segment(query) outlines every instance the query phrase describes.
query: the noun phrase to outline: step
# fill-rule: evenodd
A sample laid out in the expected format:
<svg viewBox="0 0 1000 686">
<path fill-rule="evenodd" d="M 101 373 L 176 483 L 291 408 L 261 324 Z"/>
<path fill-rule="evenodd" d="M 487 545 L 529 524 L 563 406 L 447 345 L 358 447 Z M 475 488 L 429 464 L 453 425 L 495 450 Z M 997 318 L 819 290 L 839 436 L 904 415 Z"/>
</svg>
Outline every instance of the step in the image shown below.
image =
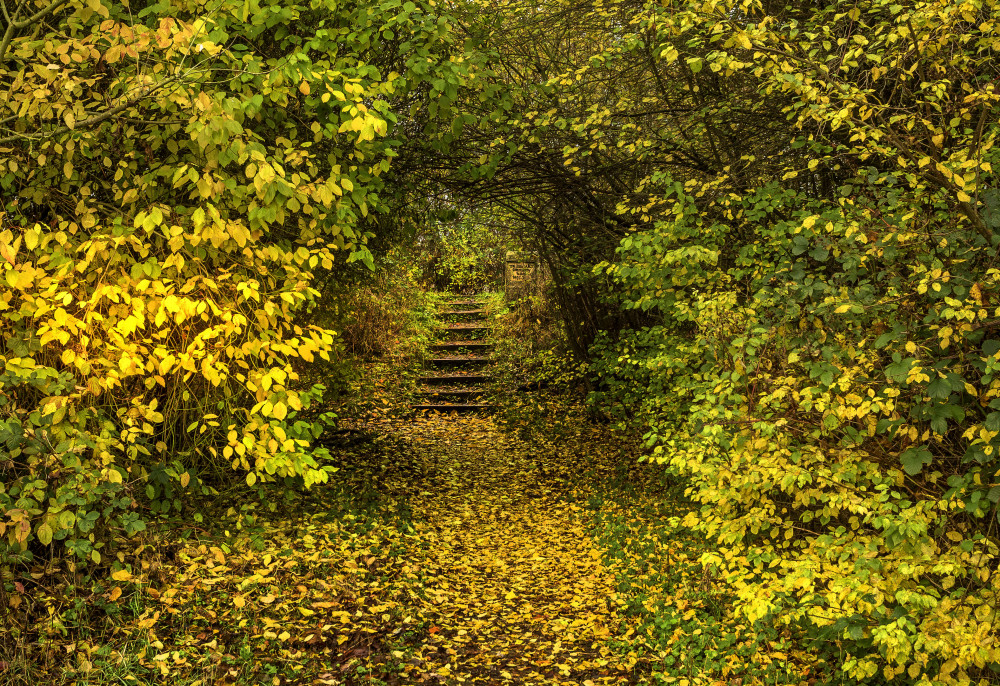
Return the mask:
<svg viewBox="0 0 1000 686">
<path fill-rule="evenodd" d="M 447 330 L 452 331 L 488 330 L 489 330 L 493 327 L 483 324 L 477 323 L 455 323 L 451 324 L 447 324 L 443 327 Z"/>
<path fill-rule="evenodd" d="M 492 405 L 484 404 L 449 404 L 445 403 L 437 404 L 430 403 L 426 404 L 415 404 L 410 406 L 412 410 L 419 411 L 440 412 L 444 413 L 451 412 L 459 412 L 463 413 L 481 411 L 487 411 L 492 409 Z"/>
<path fill-rule="evenodd" d="M 467 341 L 452 341 L 440 343 L 436 343 L 429 346 L 432 349 L 445 350 L 449 349 L 470 348 L 482 349 L 487 348 L 492 348 L 495 344 L 481 341 Z"/>
<path fill-rule="evenodd" d="M 427 362 L 432 365 L 437 366 L 475 366 L 488 364 L 493 361 L 491 357 L 469 355 L 471 356 L 458 356 L 436 357 L 428 358 Z"/>
<path fill-rule="evenodd" d="M 427 375 L 419 377 L 418 381 L 422 384 L 429 385 L 467 384 L 474 383 L 485 383 L 492 380 L 491 376 L 479 373 L 457 374 L 450 372 L 449 373 L 437 375 Z"/>
<path fill-rule="evenodd" d="M 471 400 L 483 396 L 488 392 L 484 389 L 479 389 L 467 388 L 465 389 L 437 390 L 419 391 L 415 395 L 425 398 L 440 400 L 451 400 L 458 399 Z"/>
<path fill-rule="evenodd" d="M 446 310 L 436 313 L 440 316 L 456 316 L 479 315 L 485 315 L 487 310 L 481 309 L 476 309 L 474 310 Z"/>
</svg>

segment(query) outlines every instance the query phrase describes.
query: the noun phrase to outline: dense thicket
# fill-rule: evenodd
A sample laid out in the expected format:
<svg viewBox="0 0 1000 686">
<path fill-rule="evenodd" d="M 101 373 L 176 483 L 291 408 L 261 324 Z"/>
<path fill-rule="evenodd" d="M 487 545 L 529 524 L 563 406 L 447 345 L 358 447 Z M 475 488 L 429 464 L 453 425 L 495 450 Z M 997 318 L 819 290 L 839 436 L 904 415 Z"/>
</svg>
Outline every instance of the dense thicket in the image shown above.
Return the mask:
<svg viewBox="0 0 1000 686">
<path fill-rule="evenodd" d="M 371 260 L 370 245 L 389 246 L 424 221 L 461 204 L 492 214 L 547 263 L 571 348 L 592 363 L 595 404 L 624 423 L 643 427 L 651 454 L 684 483 L 699 507 L 684 522 L 719 545 L 703 563 L 739 590 L 736 611 L 748 621 L 775 622 L 837 654 L 847 679 L 966 684 L 1000 665 L 997 631 L 1000 404 L 997 259 L 1000 199 L 994 171 L 1000 95 L 996 0 L 667 0 L 438 5 L 434 2 L 163 2 L 132 6 L 101 0 L 18 3 L 1 0 L 0 79 L 5 95 L 0 108 L 0 357 L 0 504 L 4 565 L 23 562 L 62 540 L 76 557 L 95 560 L 116 533 L 136 531 L 146 510 L 180 508 L 190 482 L 323 480 L 325 472 L 312 443 L 318 427 L 297 417 L 319 392 L 297 383 L 297 366 L 328 354 L 336 336 L 308 313 L 324 285 L 349 281 L 344 262 Z M 471 274 L 459 258 L 449 273 Z"/>
<path fill-rule="evenodd" d="M 232 481 L 311 484 L 327 474 L 311 444 L 321 427 L 298 416 L 321 390 L 301 384 L 297 369 L 327 356 L 337 334 L 309 315 L 330 275 L 349 278 L 345 262 L 372 262 L 366 243 L 380 230 L 400 232 L 401 219 L 376 221 L 372 215 L 405 201 L 381 181 L 393 160 L 398 112 L 433 98 L 441 111 L 468 71 L 462 62 L 449 60 L 455 38 L 448 20 L 428 4 L 400 3 L 190 2 L 128 3 L 58 0 L 49 4 L 3 2 L 0 81 L 5 94 L 0 109 L 0 362 L 0 506 L 1 564 L 29 561 L 51 545 L 66 546 L 77 558 L 97 561 L 116 535 L 141 530 L 146 513 L 182 509 L 188 490 Z"/>
</svg>

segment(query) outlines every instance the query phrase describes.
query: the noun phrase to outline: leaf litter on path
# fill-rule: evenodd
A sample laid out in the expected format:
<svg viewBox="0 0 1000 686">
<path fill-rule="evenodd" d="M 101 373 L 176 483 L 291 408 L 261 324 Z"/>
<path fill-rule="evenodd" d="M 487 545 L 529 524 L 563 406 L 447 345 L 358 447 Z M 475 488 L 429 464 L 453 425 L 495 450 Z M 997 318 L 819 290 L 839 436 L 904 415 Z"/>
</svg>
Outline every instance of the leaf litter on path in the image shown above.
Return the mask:
<svg viewBox="0 0 1000 686">
<path fill-rule="evenodd" d="M 445 417 L 432 415 L 405 420 L 386 420 L 364 428 L 381 432 L 377 441 L 340 455 L 341 467 L 325 490 L 311 495 L 300 517 L 275 521 L 224 545 L 210 541 L 189 544 L 141 575 L 148 606 L 124 632 L 143 637 L 152 646 L 139 662 L 175 683 L 454 684 L 644 684 L 649 667 L 645 659 L 611 647 L 632 631 L 616 595 L 614 572 L 604 567 L 587 524 L 585 475 L 612 469 L 616 454 L 605 436 L 582 432 L 573 440 L 523 442 L 499 429 L 489 416 Z"/>
<path fill-rule="evenodd" d="M 612 575 L 600 565 L 601 552 L 594 548 L 579 504 L 573 502 L 573 485 L 567 478 L 578 460 L 549 450 L 536 451 L 500 433 L 489 418 L 442 419 L 430 418 L 403 426 L 402 431 L 417 432 L 424 446 L 436 446 L 429 454 L 445 472 L 446 478 L 433 489 L 419 492 L 411 502 L 415 517 L 423 522 L 420 534 L 429 545 L 421 560 L 426 596 L 417 611 L 435 625 L 446 642 L 446 648 L 422 653 L 424 671 L 472 683 L 627 683 L 635 665 L 623 663 L 612 655 L 607 643 L 622 622 L 618 616 Z"/>
</svg>

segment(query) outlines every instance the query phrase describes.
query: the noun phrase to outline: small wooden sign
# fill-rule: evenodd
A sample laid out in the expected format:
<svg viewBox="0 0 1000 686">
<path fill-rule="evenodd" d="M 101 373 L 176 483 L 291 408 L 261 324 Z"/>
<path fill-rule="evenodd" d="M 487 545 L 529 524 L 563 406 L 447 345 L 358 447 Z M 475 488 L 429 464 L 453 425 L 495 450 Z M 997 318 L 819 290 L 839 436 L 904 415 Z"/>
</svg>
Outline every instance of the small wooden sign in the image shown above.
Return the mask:
<svg viewBox="0 0 1000 686">
<path fill-rule="evenodd" d="M 534 279 L 537 271 L 537 264 L 529 262 L 507 262 L 507 279 L 508 283 L 523 283 Z"/>
<path fill-rule="evenodd" d="M 538 256 L 532 253 L 521 253 L 510 251 L 506 256 L 505 284 L 508 298 L 514 299 L 522 297 L 540 287 L 545 278 L 545 274 L 541 268 Z"/>
</svg>

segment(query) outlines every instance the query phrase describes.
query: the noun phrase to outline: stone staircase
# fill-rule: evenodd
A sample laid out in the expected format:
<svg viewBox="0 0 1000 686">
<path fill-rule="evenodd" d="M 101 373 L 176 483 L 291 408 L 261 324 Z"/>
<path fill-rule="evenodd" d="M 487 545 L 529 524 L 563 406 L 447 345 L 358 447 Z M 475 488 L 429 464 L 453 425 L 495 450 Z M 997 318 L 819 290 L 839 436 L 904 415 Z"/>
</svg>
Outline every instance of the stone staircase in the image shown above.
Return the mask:
<svg viewBox="0 0 1000 686">
<path fill-rule="evenodd" d="M 490 372 L 492 345 L 487 339 L 491 329 L 486 319 L 483 301 L 475 299 L 453 299 L 445 302 L 437 316 L 443 323 L 440 340 L 431 346 L 432 356 L 427 361 L 427 370 L 419 379 L 417 402 L 411 405 L 411 410 L 435 412 L 483 412 L 491 410 L 491 405 L 485 402 L 488 385 L 492 379 Z"/>
</svg>

